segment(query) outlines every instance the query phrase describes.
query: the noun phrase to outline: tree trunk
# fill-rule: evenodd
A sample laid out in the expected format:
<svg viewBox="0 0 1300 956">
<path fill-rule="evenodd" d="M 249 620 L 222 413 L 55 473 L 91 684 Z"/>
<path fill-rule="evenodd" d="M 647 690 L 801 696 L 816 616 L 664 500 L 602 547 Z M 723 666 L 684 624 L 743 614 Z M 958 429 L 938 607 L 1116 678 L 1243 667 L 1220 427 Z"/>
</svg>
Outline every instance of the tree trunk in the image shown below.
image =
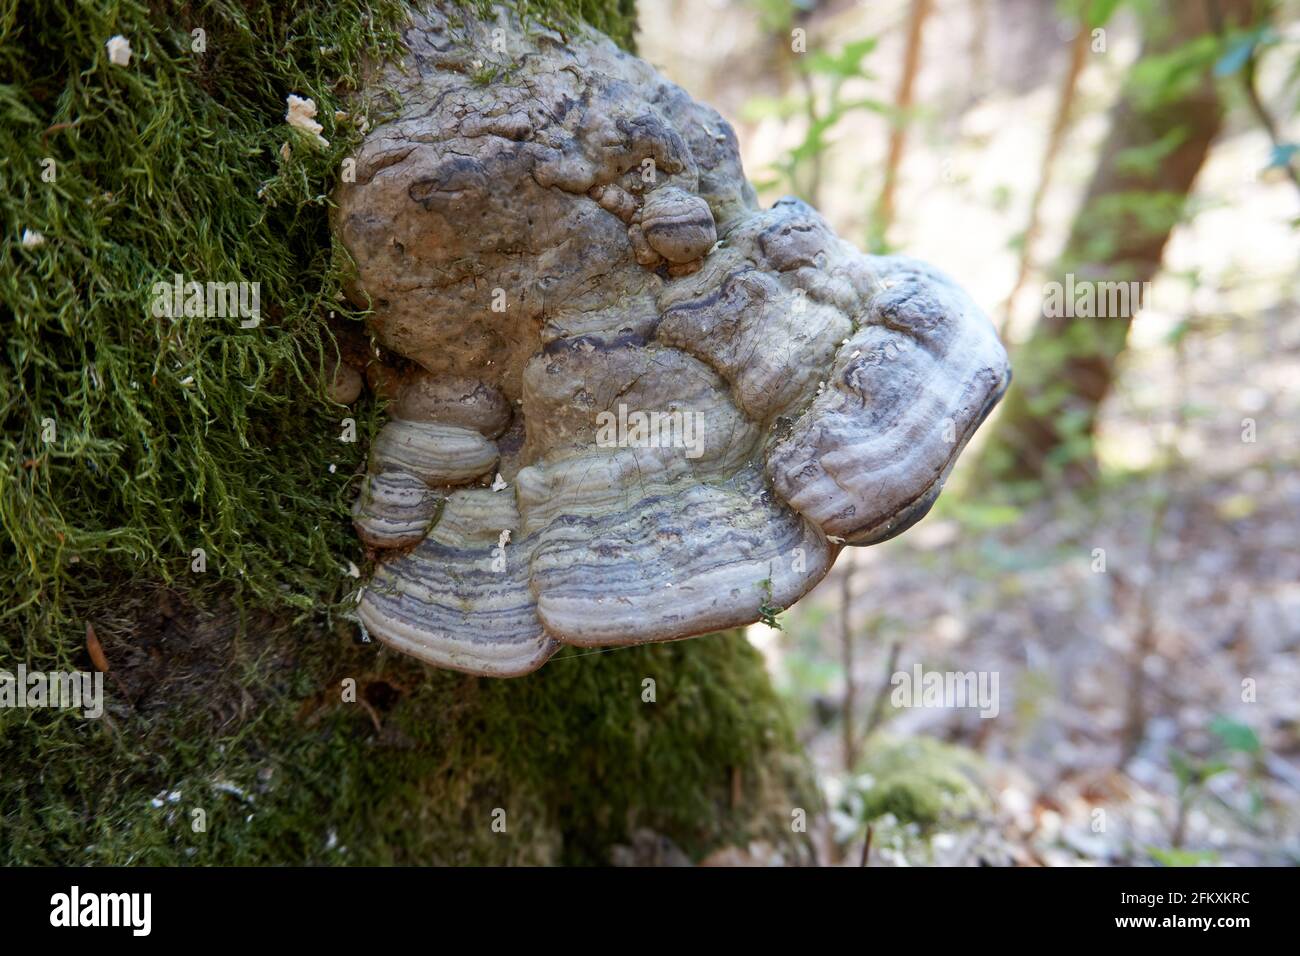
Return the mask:
<svg viewBox="0 0 1300 956">
<path fill-rule="evenodd" d="M 367 400 L 344 409 L 304 385 L 334 351 L 325 322 L 341 304 L 323 203 L 354 132 L 333 91 L 355 87 L 356 50 L 364 50 L 402 15 L 396 6 L 250 4 L 191 23 L 188 5 L 124 11 L 109 24 L 49 6 L 13 44 L 14 97 L 0 139 L 17 172 L 4 200 L 8 232 L 18 219 L 50 236 L 46 248 L 15 253 L 14 276 L 44 260 L 42 279 L 0 287 L 0 312 L 24 316 L 0 361 L 0 502 L 6 537 L 0 560 L 17 596 L 0 614 L 0 670 L 107 669 L 102 720 L 73 710 L 0 710 L 0 864 L 281 864 L 690 862 L 724 846 L 765 842 L 787 862 L 808 862 L 812 850 L 799 819 L 817 814 L 817 790 L 759 656 L 739 631 L 674 644 L 558 654 L 542 672 L 514 680 L 486 680 L 434 669 L 370 643 L 344 616 L 358 583 L 345 570 L 363 559 L 347 514 L 364 443 L 339 443 L 340 417 L 364 431 L 378 412 Z M 262 281 L 268 309 L 260 330 L 145 318 L 151 279 L 180 270 L 224 281 L 245 268 Z M 530 2 L 569 24 L 575 10 L 626 45 L 633 34 L 630 0 Z M 316 95 L 334 154 L 315 149 L 284 125 L 285 94 Z M 118 31 L 131 41 L 136 60 L 110 65 L 102 42 Z M 186 50 L 175 38 L 205 26 L 207 51 Z M 58 159 L 57 192 L 39 179 L 45 155 Z M 42 415 L 58 424 L 60 438 L 39 444 Z M 187 555 L 202 542 L 207 562 L 201 570 Z"/>
<path fill-rule="evenodd" d="M 1096 471 L 1093 447 L 1100 404 L 1110 391 L 1133 318 L 1144 300 L 1143 285 L 1154 278 L 1173 227 L 1178 223 L 1194 181 L 1222 124 L 1223 107 L 1210 74 L 1214 55 L 1194 54 L 1187 45 L 1213 31 L 1205 3 L 1169 0 L 1160 7 L 1164 15 L 1149 22 L 1141 56 L 1111 114 L 1111 128 L 1055 275 L 1061 291 L 1094 289 L 1096 305 L 1089 314 L 1062 300 L 1045 299 L 1044 315 L 1014 361 L 1017 378 L 982 461 L 983 480 L 1044 478 L 1063 472 L 1074 481 L 1084 481 Z M 1172 77 L 1163 87 L 1145 69 L 1156 63 L 1172 64 L 1178 56 L 1190 72 Z M 1241 24 L 1252 6 L 1247 0 L 1232 0 L 1221 5 L 1230 22 Z M 1094 283 L 1126 283 L 1129 293 L 1112 297 Z"/>
</svg>

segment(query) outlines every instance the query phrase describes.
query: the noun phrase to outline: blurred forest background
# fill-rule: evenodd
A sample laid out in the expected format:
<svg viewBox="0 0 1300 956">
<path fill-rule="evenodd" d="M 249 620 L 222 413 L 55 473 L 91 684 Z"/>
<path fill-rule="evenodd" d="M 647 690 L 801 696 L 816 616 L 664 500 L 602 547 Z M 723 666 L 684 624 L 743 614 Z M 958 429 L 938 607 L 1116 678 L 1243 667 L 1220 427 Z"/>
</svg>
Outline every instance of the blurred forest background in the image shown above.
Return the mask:
<svg viewBox="0 0 1300 956">
<path fill-rule="evenodd" d="M 839 233 L 867 249 L 921 256 L 954 275 L 1003 331 L 1016 373 L 1013 390 L 964 456 L 934 512 L 911 532 L 875 548 L 845 550 L 831 576 L 777 623 L 748 629 L 794 708 L 832 811 L 823 837 L 831 857 L 852 863 L 1293 864 L 1300 862 L 1300 328 L 1300 120 L 1300 4 L 1207 0 L 639 0 L 639 53 L 736 126 L 746 166 L 765 203 L 792 192 L 819 207 Z M 914 669 L 997 673 L 1001 707 L 994 718 L 970 709 L 893 706 L 891 674 Z M 1050 315 L 1054 282 L 1151 282 L 1141 301 L 1096 317 Z"/>
</svg>

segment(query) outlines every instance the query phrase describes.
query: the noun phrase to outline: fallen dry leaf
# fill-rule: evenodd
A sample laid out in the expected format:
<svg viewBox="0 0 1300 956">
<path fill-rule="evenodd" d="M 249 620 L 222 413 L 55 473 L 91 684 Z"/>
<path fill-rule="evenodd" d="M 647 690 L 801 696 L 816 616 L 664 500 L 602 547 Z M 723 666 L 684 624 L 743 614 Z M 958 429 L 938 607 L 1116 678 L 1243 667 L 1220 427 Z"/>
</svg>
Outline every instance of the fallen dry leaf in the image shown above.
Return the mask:
<svg viewBox="0 0 1300 956">
<path fill-rule="evenodd" d="M 86 626 L 86 644 L 89 655 L 93 664 L 98 671 L 106 673 L 110 670 L 109 664 L 94 629 L 92 624 L 88 622 Z"/>
</svg>

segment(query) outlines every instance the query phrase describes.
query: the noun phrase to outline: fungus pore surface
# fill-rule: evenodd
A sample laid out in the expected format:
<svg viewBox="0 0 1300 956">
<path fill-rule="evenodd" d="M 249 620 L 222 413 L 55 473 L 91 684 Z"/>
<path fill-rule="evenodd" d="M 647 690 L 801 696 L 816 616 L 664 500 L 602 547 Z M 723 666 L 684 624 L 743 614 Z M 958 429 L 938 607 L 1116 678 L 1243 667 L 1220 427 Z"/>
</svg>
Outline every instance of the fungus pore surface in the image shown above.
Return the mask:
<svg viewBox="0 0 1300 956">
<path fill-rule="evenodd" d="M 337 188 L 334 230 L 357 264 L 351 299 L 371 309 L 370 328 L 388 354 L 365 371 L 373 389 L 392 401 L 354 511 L 356 529 L 379 562 L 359 601 L 360 621 L 378 639 L 435 665 L 503 677 L 536 670 L 562 644 L 601 646 L 672 640 L 748 623 L 795 602 L 825 575 L 842 545 L 870 545 L 902 531 L 926 514 L 962 447 L 1007 387 L 1010 367 L 989 320 L 952 280 L 916 259 L 866 256 L 836 236 L 815 210 L 793 197 L 761 210 L 742 170 L 734 132 L 721 117 L 593 30 L 566 37 L 500 12 L 496 21 L 429 11 L 412 17 L 403 60 L 373 70 L 365 94 L 398 105 L 367 137 L 356 159 L 356 177 Z"/>
</svg>

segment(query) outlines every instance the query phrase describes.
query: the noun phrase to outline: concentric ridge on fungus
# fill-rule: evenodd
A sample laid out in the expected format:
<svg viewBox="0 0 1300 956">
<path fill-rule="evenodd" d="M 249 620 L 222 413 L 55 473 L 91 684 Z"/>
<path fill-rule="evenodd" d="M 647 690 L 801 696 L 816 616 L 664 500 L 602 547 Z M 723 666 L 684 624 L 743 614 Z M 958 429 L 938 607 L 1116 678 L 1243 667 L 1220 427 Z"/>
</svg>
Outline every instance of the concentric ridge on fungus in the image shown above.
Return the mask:
<svg viewBox="0 0 1300 956">
<path fill-rule="evenodd" d="M 379 342 L 415 370 L 369 369 L 392 403 L 353 514 L 359 533 L 381 560 L 360 601 L 360 620 L 380 640 L 438 666 L 498 677 L 534 671 L 563 643 L 588 646 L 672 640 L 756 621 L 763 605 L 790 606 L 826 574 L 842 544 L 868 545 L 903 531 L 926 513 L 964 444 L 1002 394 L 1010 377 L 1006 355 L 985 315 L 949 278 L 915 259 L 867 256 L 837 238 L 817 212 L 794 198 L 761 210 L 741 168 L 734 132 L 719 116 L 593 31 L 569 38 L 508 19 L 450 21 L 434 10 L 413 17 L 405 60 L 367 78 L 368 91 L 397 93 L 397 115 L 370 132 L 357 158 L 357 178 L 338 187 L 335 231 L 357 263 L 351 298 L 374 309 L 369 323 Z"/>
</svg>

